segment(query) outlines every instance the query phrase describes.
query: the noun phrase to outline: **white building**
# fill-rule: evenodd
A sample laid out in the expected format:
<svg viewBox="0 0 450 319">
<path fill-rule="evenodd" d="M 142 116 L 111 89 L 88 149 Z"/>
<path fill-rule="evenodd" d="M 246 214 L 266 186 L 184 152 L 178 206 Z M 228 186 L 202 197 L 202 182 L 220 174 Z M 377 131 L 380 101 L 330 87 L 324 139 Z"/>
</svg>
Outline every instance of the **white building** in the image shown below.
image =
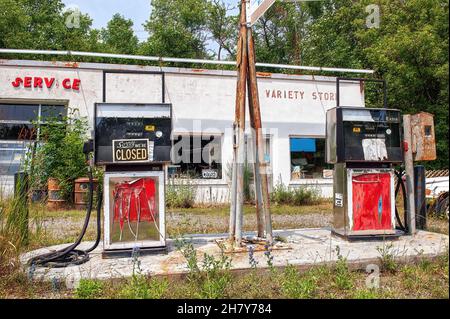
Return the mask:
<svg viewBox="0 0 450 319">
<path fill-rule="evenodd" d="M 232 160 L 232 128 L 235 110 L 236 73 L 232 71 L 154 67 L 149 66 L 16 60 L 0 60 L 0 190 L 10 191 L 14 174 L 19 167 L 23 153 L 24 127 L 30 126 L 30 120 L 45 113 L 49 105 L 61 108 L 78 109 L 80 116 L 88 117 L 92 128 L 94 102 L 146 103 L 164 102 L 172 104 L 174 136 L 203 136 L 202 151 L 210 140 L 214 141 L 220 162 L 211 164 L 204 161 L 200 163 L 175 165 L 169 169 L 169 174 L 181 178 L 189 174 L 194 184 L 198 185 L 197 201 L 228 201 L 229 189 L 228 167 Z M 273 184 L 282 181 L 286 186 L 295 187 L 302 185 L 319 185 L 323 196 L 332 196 L 332 180 L 324 160 L 325 114 L 328 109 L 336 106 L 336 79 L 332 77 L 257 73 L 263 126 L 266 139 L 266 158 L 270 163 Z M 341 106 L 364 106 L 363 90 L 359 82 L 347 82 L 340 86 Z M 247 129 L 249 124 L 247 111 Z"/>
</svg>

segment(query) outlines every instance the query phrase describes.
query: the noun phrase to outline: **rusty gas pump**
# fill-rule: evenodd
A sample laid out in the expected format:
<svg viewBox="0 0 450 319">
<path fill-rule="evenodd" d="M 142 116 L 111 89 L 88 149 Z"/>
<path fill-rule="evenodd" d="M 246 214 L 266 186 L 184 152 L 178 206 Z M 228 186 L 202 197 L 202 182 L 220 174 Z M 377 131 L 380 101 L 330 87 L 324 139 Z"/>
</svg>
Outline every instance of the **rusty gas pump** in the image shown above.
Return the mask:
<svg viewBox="0 0 450 319">
<path fill-rule="evenodd" d="M 172 121 L 171 121 L 171 104 L 133 104 L 97 103 L 95 107 L 94 132 L 94 159 L 95 165 L 104 167 L 104 202 L 103 206 L 104 216 L 103 257 L 129 256 L 133 249 L 139 249 L 141 253 L 150 252 L 160 252 L 166 250 L 165 216 L 165 170 L 170 161 Z"/>
</svg>

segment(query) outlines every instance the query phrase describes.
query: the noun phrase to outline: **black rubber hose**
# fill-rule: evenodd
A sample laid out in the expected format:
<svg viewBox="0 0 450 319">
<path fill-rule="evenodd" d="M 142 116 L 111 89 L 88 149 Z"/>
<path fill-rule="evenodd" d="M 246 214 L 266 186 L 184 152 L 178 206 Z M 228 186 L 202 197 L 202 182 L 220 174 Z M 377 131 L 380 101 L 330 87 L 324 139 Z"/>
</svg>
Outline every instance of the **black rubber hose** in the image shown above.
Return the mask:
<svg viewBox="0 0 450 319">
<path fill-rule="evenodd" d="M 398 181 L 397 184 L 395 192 L 395 198 L 397 198 L 398 193 L 401 187 L 402 195 L 403 195 L 404 215 L 404 225 L 401 221 L 399 213 L 397 207 L 397 205 L 395 205 L 395 211 L 396 219 L 399 225 L 399 229 L 405 232 L 409 231 L 408 230 L 407 225 L 407 217 L 408 213 L 407 208 L 406 193 L 406 189 L 405 185 L 403 181 L 403 172 L 399 171 L 394 171 Z"/>
<path fill-rule="evenodd" d="M 75 242 L 69 246 L 63 249 L 57 251 L 44 254 L 31 258 L 27 264 L 39 266 L 56 268 L 65 267 L 71 265 L 78 265 L 87 262 L 89 259 L 89 253 L 96 248 L 100 240 L 101 226 L 101 222 L 100 218 L 101 212 L 101 205 L 102 197 L 100 193 L 98 197 L 97 214 L 97 238 L 95 244 L 87 250 L 80 250 L 76 248 L 81 242 L 87 230 L 89 223 L 92 210 L 94 186 L 92 170 L 89 165 L 88 169 L 89 185 L 89 198 L 84 222 L 82 230 Z M 90 156 L 86 155 L 88 161 Z"/>
</svg>

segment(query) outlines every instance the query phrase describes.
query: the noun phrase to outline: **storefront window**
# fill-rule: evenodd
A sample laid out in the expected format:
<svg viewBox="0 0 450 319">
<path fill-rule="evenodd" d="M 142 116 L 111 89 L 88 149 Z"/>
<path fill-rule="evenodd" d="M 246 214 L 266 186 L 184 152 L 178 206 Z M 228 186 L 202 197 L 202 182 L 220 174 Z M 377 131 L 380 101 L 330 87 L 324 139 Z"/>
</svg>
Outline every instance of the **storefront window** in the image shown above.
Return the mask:
<svg viewBox="0 0 450 319">
<path fill-rule="evenodd" d="M 24 156 L 31 143 L 37 139 L 40 125 L 44 125 L 51 118 L 62 120 L 67 114 L 67 108 L 63 105 L 23 104 L 0 104 L 0 175 L 13 175 L 18 171 Z"/>
<path fill-rule="evenodd" d="M 290 138 L 290 148 L 291 170 L 291 180 L 310 179 L 323 178 L 323 170 L 329 168 L 329 166 L 325 164 L 325 139 L 321 138 Z"/>
<path fill-rule="evenodd" d="M 221 135 L 180 135 L 175 137 L 172 152 L 172 164 L 169 168 L 169 177 L 174 178 L 210 179 L 222 179 L 221 149 L 222 147 L 222 139 Z"/>
</svg>

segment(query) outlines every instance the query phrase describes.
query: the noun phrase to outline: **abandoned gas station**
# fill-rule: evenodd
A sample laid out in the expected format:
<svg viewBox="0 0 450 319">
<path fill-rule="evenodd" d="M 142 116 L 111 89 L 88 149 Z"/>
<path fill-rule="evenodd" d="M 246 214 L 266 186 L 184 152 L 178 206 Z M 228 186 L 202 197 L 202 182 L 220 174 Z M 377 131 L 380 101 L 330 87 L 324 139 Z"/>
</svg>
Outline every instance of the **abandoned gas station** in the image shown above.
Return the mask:
<svg viewBox="0 0 450 319">
<path fill-rule="evenodd" d="M 232 158 L 232 143 L 236 79 L 236 72 L 230 71 L 110 64 L 30 61 L 24 60 L 2 60 L 0 64 L 0 186 L 3 190 L 12 191 L 13 176 L 18 170 L 29 141 L 25 128 L 29 128 L 39 115 L 44 116 L 49 107 L 55 108 L 64 113 L 87 118 L 93 130 L 94 103 L 170 103 L 172 107 L 173 137 L 175 143 L 182 138 L 189 140 L 166 168 L 166 177 L 178 180 L 188 179 L 197 188 L 196 201 L 206 203 L 229 203 L 230 169 Z M 325 197 L 332 197 L 332 166 L 325 162 L 325 123 L 326 111 L 336 106 L 336 77 L 258 73 L 259 92 L 263 125 L 265 158 L 269 166 L 269 188 L 280 182 L 287 186 L 294 187 L 306 185 L 316 188 Z M 347 82 L 341 85 L 341 103 L 347 106 L 364 107 L 364 92 L 360 82 Z M 250 128 L 247 124 L 245 143 L 247 148 L 252 148 Z M 252 161 L 251 151 L 249 156 L 248 161 Z M 191 162 L 183 161 L 187 156 Z"/>
</svg>

